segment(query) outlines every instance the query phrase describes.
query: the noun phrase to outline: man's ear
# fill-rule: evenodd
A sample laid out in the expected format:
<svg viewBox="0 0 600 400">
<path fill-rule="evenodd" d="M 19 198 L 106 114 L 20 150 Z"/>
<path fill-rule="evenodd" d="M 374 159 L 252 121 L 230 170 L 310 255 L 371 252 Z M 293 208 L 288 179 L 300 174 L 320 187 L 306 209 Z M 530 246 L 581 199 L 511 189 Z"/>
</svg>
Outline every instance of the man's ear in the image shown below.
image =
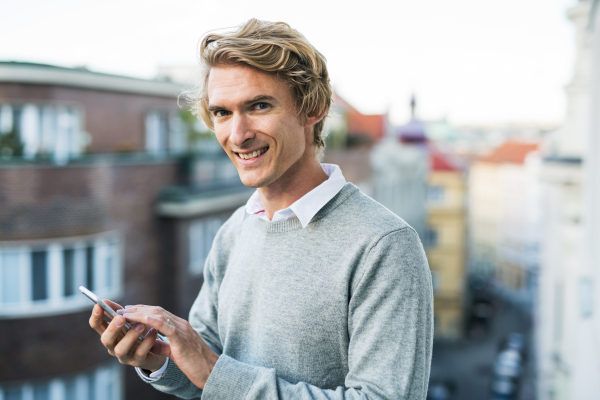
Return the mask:
<svg viewBox="0 0 600 400">
<path fill-rule="evenodd" d="M 308 116 L 305 118 L 304 125 L 305 127 L 309 127 L 314 125 L 320 121 L 324 118 L 328 111 L 328 107 L 325 107 L 322 112 L 318 115 L 314 116 Z"/>
</svg>

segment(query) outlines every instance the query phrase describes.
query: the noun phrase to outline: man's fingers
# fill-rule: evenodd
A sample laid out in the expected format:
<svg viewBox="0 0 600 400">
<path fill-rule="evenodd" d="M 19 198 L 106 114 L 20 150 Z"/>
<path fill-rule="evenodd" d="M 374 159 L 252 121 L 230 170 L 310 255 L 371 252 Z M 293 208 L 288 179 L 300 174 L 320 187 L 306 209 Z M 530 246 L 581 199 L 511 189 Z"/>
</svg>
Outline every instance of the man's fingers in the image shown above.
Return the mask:
<svg viewBox="0 0 600 400">
<path fill-rule="evenodd" d="M 158 306 L 136 305 L 132 306 L 128 305 L 123 309 L 117 312 L 119 315 L 123 315 L 127 313 L 132 313 L 151 314 L 157 316 L 162 316 L 165 320 L 169 320 L 175 322 L 187 322 L 183 319 Z"/>
<path fill-rule="evenodd" d="M 104 301 L 108 306 L 112 308 L 116 311 L 123 308 L 122 306 L 108 299 L 104 299 Z"/>
<path fill-rule="evenodd" d="M 138 339 L 145 329 L 143 324 L 133 324 L 133 328 L 126 333 L 124 337 L 120 340 L 114 348 L 115 357 L 116 356 L 120 359 L 127 360 L 137 349 L 139 345 Z"/>
<path fill-rule="evenodd" d="M 108 324 L 103 316 L 104 310 L 100 306 L 96 304 L 93 308 L 91 318 L 90 316 L 89 322 L 90 326 L 95 330 L 101 335 L 103 334 L 108 326 Z"/>
<path fill-rule="evenodd" d="M 144 338 L 137 348 L 135 352 L 135 358 L 140 360 L 145 359 L 146 355 L 150 351 L 154 344 L 154 341 L 156 341 L 157 335 L 157 331 L 151 328 L 148 333 Z"/>
<path fill-rule="evenodd" d="M 170 343 L 164 342 L 160 340 L 156 340 L 150 349 L 150 352 L 154 353 L 154 354 L 168 357 L 172 356 L 171 355 Z"/>
<path fill-rule="evenodd" d="M 108 325 L 101 337 L 101 342 L 109 351 L 113 351 L 118 342 L 122 339 L 124 335 L 123 331 L 123 327 L 126 321 L 123 317 L 117 316 Z"/>
<path fill-rule="evenodd" d="M 137 322 L 151 327 L 162 333 L 168 337 L 176 332 L 176 326 L 178 322 L 163 315 L 150 314 L 136 313 L 132 313 L 126 312 L 123 316 L 130 322 Z"/>
</svg>

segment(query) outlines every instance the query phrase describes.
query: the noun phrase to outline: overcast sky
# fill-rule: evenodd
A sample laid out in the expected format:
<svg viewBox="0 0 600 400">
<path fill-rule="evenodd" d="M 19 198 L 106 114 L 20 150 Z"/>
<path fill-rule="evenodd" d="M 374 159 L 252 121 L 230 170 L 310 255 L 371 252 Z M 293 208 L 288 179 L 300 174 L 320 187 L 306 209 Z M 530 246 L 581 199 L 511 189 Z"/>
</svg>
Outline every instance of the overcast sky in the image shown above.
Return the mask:
<svg viewBox="0 0 600 400">
<path fill-rule="evenodd" d="M 432 0 L 358 1 L 298 0 L 294 1 L 186 0 L 0 0 L 0 60 L 32 61 L 68 66 L 85 65 L 95 71 L 149 78 L 155 76 L 158 65 L 195 64 L 198 40 L 206 30 L 236 25 L 250 18 L 285 21 L 303 33 L 327 58 L 334 89 L 363 113 L 381 113 L 389 110 L 393 120 L 399 124 L 407 118 L 410 94 L 416 91 L 420 117 L 428 119 L 448 118 L 453 123 L 560 122 L 564 116 L 565 102 L 563 87 L 571 77 L 575 46 L 573 27 L 564 14 L 576 0 Z"/>
</svg>

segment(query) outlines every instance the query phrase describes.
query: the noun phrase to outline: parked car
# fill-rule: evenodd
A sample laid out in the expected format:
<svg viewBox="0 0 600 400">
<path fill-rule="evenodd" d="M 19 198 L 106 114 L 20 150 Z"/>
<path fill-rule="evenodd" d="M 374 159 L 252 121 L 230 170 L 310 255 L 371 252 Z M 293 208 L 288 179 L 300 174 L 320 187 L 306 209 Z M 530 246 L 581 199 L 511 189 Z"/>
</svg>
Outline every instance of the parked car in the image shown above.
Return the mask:
<svg viewBox="0 0 600 400">
<path fill-rule="evenodd" d="M 454 382 L 450 380 L 430 380 L 427 396 L 426 400 L 450 400 L 454 399 L 454 394 L 456 390 L 456 386 Z"/>
<path fill-rule="evenodd" d="M 524 362 L 526 362 L 527 350 L 526 339 L 524 334 L 518 333 L 512 333 L 506 338 L 505 349 L 513 349 L 519 352 Z"/>
<path fill-rule="evenodd" d="M 519 378 L 521 374 L 523 369 L 522 364 L 522 358 L 519 352 L 513 349 L 508 349 L 500 352 L 497 356 L 494 365 L 494 375 L 502 377 L 511 378 Z"/>
<path fill-rule="evenodd" d="M 524 359 L 525 343 L 524 336 L 520 334 L 511 334 L 501 343 L 499 352 L 496 357 L 493 367 L 493 377 L 491 387 L 491 400 L 512 400 L 517 398 L 521 379 L 524 369 Z"/>
</svg>

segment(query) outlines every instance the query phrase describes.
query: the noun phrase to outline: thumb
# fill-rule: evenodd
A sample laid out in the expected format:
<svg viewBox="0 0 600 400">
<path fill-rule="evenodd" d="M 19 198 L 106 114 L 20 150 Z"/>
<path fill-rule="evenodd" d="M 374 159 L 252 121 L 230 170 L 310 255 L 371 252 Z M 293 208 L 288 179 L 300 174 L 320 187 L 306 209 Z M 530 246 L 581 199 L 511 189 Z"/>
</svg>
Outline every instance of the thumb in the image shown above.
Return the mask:
<svg viewBox="0 0 600 400">
<path fill-rule="evenodd" d="M 160 340 L 156 340 L 150 350 L 150 352 L 155 353 L 153 354 L 169 357 L 171 357 L 170 343 L 164 342 Z"/>
</svg>

